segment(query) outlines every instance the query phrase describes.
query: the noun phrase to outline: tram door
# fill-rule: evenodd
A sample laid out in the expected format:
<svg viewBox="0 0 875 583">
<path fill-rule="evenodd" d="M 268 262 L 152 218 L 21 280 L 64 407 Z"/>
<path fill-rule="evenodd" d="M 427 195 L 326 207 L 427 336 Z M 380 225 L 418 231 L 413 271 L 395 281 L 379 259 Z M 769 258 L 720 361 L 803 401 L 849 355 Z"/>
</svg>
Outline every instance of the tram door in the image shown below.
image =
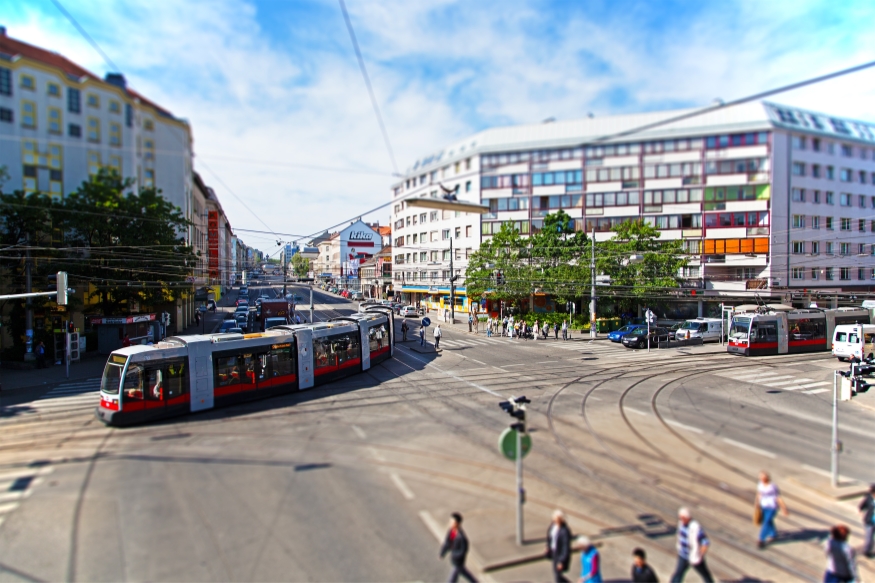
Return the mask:
<svg viewBox="0 0 875 583">
<path fill-rule="evenodd" d="M 788 353 L 789 347 L 789 342 L 788 319 L 786 313 L 779 313 L 777 318 L 778 354 L 784 354 Z"/>
<path fill-rule="evenodd" d="M 314 387 L 314 370 L 312 330 L 304 328 L 295 330 L 296 344 L 298 355 L 298 386 L 299 390 Z"/>
<path fill-rule="evenodd" d="M 191 403 L 191 411 L 196 411 L 213 408 L 214 389 L 213 368 L 210 342 L 201 341 L 188 344 L 189 360 Z"/>
<path fill-rule="evenodd" d="M 359 323 L 360 343 L 361 349 L 361 359 L 362 371 L 367 370 L 371 367 L 369 337 L 369 327 L 373 323 L 366 320 L 360 320 Z"/>
</svg>

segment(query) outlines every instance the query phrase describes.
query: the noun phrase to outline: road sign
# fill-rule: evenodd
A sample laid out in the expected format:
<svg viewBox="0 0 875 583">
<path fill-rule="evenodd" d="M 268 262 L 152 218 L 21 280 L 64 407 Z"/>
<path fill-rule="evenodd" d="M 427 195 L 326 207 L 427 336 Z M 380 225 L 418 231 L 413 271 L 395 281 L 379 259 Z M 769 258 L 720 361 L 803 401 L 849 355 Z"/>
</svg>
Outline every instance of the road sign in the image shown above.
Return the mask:
<svg viewBox="0 0 875 583">
<path fill-rule="evenodd" d="M 431 321 L 428 317 L 424 317 L 421 322 L 422 327 L 426 327 L 430 326 L 431 322 Z"/>
<path fill-rule="evenodd" d="M 499 448 L 502 454 L 511 461 L 517 460 L 517 430 L 510 428 L 506 428 L 499 438 Z M 527 433 L 521 436 L 522 455 L 523 459 L 529 452 L 532 446 L 531 436 Z"/>
</svg>

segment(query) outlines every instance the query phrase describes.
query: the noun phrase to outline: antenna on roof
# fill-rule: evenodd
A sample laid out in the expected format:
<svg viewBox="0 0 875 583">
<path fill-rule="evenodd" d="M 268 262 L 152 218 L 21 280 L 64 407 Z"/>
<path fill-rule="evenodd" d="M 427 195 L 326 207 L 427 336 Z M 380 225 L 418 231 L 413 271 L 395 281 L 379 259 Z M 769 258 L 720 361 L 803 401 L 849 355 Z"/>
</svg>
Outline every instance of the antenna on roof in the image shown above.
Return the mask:
<svg viewBox="0 0 875 583">
<path fill-rule="evenodd" d="M 557 118 L 553 117 L 548 117 L 542 121 L 542 124 L 546 124 L 555 122 Z"/>
</svg>

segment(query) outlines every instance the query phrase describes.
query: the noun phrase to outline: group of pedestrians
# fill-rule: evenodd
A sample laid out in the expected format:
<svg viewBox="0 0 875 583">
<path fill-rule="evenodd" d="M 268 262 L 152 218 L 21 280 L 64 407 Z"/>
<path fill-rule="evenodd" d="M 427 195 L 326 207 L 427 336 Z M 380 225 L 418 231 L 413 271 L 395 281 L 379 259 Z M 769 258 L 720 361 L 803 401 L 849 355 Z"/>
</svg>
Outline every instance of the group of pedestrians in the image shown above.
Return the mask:
<svg viewBox="0 0 875 583">
<path fill-rule="evenodd" d="M 552 326 L 547 322 L 540 323 L 537 319 L 532 326 L 523 320 L 516 320 L 512 316 L 505 316 L 499 320 L 498 318 L 489 318 L 486 324 L 487 336 L 491 336 L 495 333 L 500 333 L 500 336 L 504 337 L 529 340 L 530 338 L 536 340 L 540 338 L 545 339 L 549 338 L 551 329 L 554 335 L 554 339 L 559 340 L 560 331 L 563 340 L 568 340 L 568 323 L 565 319 L 560 325 L 557 321 Z"/>
</svg>

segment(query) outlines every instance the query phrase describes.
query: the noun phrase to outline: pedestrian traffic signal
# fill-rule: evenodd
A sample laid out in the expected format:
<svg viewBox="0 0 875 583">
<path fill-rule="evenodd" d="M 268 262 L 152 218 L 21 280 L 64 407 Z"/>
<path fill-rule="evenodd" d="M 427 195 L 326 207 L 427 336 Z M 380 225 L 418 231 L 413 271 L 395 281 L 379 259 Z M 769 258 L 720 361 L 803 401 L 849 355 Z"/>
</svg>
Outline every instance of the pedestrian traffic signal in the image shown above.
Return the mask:
<svg viewBox="0 0 875 583">
<path fill-rule="evenodd" d="M 496 274 L 496 284 L 499 285 L 503 285 L 504 283 L 504 277 L 503 275 L 499 270 Z"/>
<path fill-rule="evenodd" d="M 71 334 L 75 333 L 75 327 L 72 321 L 68 321 L 67 324 L 67 332 Z"/>
</svg>

